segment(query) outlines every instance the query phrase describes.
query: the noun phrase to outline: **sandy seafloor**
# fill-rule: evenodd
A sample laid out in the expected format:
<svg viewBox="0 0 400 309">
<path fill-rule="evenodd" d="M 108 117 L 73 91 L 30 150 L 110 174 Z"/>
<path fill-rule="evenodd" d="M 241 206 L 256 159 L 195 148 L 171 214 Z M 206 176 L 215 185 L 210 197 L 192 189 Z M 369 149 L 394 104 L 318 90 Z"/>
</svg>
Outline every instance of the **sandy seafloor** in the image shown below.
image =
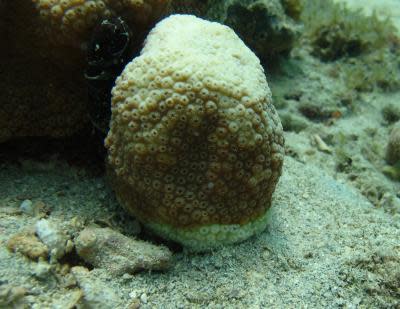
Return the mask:
<svg viewBox="0 0 400 309">
<path fill-rule="evenodd" d="M 355 100 L 353 110 L 331 123 L 315 122 L 304 118 L 292 105 L 298 91 L 317 104 L 334 104 L 343 87 L 342 82 L 326 74 L 330 67 L 307 56 L 300 50 L 294 50 L 297 70 L 289 69 L 278 79 L 270 79 L 271 91 L 284 94 L 285 99 L 276 105 L 284 121 L 291 123 L 294 129 L 285 133 L 287 153 L 282 176 L 275 193 L 267 228 L 263 233 L 240 244 L 205 254 L 195 254 L 175 249 L 173 266 L 166 272 L 143 272 L 133 275 L 115 276 L 101 268 L 93 268 L 86 279 L 92 289 L 87 301 L 80 302 L 77 307 L 108 308 L 244 308 L 400 308 L 400 183 L 389 179 L 382 172 L 389 128 L 381 112 L 386 105 L 400 106 L 400 92 L 383 93 L 376 91 L 361 94 Z M 20 287 L 25 290 L 14 305 L 36 308 L 74 308 L 78 288 L 70 283 L 67 272 L 60 271 L 60 265 L 34 262 L 20 254 L 10 253 L 5 245 L 10 236 L 20 231 L 31 229 L 40 217 L 19 211 L 21 201 L 44 202 L 48 219 L 69 222 L 78 218 L 87 224 L 94 222 L 102 226 L 109 226 L 127 235 L 136 235 L 139 225 L 122 211 L 115 200 L 104 176 L 86 167 L 72 163 L 56 155 L 49 161 L 25 158 L 4 158 L 0 165 L 0 283 L 3 289 L 0 293 L 0 306 L 9 307 L 3 287 Z M 376 7 L 379 13 L 390 14 L 400 26 L 400 0 L 362 1 L 364 8 Z M 324 140 L 329 150 L 315 144 L 316 134 Z M 81 265 L 81 261 L 77 259 L 59 262 Z M 360 1 L 349 1 L 352 6 L 360 7 Z M 343 161 L 346 156 L 351 158 L 351 165 Z"/>
</svg>

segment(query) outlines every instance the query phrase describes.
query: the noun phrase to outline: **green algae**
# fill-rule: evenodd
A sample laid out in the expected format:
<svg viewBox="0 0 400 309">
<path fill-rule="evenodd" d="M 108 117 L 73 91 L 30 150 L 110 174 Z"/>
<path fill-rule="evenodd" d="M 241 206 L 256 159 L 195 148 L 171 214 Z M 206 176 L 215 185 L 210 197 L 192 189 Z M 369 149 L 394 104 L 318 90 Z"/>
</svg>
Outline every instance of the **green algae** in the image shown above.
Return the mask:
<svg viewBox="0 0 400 309">
<path fill-rule="evenodd" d="M 330 1 L 316 0 L 314 1 L 306 1 L 302 12 L 301 19 L 304 24 L 304 36 L 311 46 L 312 54 L 324 62 L 336 62 L 340 67 L 341 75 L 348 88 L 361 92 L 379 89 L 385 91 L 392 91 L 400 88 L 400 39 L 394 25 L 390 19 L 379 17 L 375 12 L 369 16 L 365 15 L 362 11 L 349 9 L 346 5 Z"/>
<path fill-rule="evenodd" d="M 316 0 L 314 1 L 306 1 L 301 18 L 305 25 L 305 33 L 310 40 L 315 55 L 324 61 L 333 61 L 345 57 L 357 56 L 383 48 L 387 48 L 396 39 L 396 30 L 392 22 L 388 19 L 379 18 L 375 12 L 370 16 L 364 15 L 361 11 L 349 9 L 346 5 L 324 0 Z"/>
</svg>

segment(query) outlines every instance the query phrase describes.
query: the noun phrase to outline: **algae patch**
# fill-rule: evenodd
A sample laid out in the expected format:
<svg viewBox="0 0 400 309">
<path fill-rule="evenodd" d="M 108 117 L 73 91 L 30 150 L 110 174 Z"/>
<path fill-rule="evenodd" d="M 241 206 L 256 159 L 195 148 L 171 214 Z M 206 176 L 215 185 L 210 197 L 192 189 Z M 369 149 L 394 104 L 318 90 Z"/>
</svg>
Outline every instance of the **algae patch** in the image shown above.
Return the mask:
<svg viewBox="0 0 400 309">
<path fill-rule="evenodd" d="M 359 91 L 371 91 L 376 88 L 386 91 L 397 90 L 400 85 L 400 54 L 399 50 L 400 40 L 393 22 L 388 18 L 383 19 L 374 12 L 371 16 L 367 16 L 360 11 L 350 9 L 344 4 L 318 0 L 316 1 L 306 1 L 301 17 L 304 24 L 304 36 L 310 45 L 314 56 L 325 62 L 336 62 L 340 69 L 340 74 L 349 88 Z"/>
</svg>

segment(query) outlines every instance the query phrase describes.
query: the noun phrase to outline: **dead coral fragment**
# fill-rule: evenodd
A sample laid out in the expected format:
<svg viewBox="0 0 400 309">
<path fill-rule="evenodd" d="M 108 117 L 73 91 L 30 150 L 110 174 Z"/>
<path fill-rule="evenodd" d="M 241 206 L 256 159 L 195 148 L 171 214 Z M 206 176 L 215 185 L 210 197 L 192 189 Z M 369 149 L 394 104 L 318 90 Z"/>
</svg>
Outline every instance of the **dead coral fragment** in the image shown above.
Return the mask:
<svg viewBox="0 0 400 309">
<path fill-rule="evenodd" d="M 9 239 L 7 243 L 7 247 L 10 251 L 15 252 L 19 252 L 31 259 L 35 260 L 41 257 L 46 258 L 48 253 L 48 249 L 46 245 L 45 245 L 34 235 L 30 233 L 26 232 L 22 232 L 14 235 Z"/>
<path fill-rule="evenodd" d="M 108 309 L 121 308 L 122 304 L 121 297 L 107 284 L 98 278 L 95 274 L 84 267 L 80 266 L 76 266 L 71 269 L 71 273 L 73 274 L 77 281 L 78 285 L 83 293 L 83 298 L 81 299 L 82 294 L 78 292 L 77 296 L 81 297 L 77 300 L 83 303 L 84 308 L 101 308 Z"/>
<path fill-rule="evenodd" d="M 142 269 L 161 270 L 167 269 L 171 263 L 172 254 L 167 248 L 136 240 L 123 235 L 116 231 L 109 228 L 88 227 L 82 231 L 75 240 L 76 249 L 79 256 L 95 267 L 104 268 L 116 275 L 120 275 L 126 273 L 132 273 Z"/>
<path fill-rule="evenodd" d="M 28 308 L 27 304 L 24 304 L 24 297 L 27 293 L 28 292 L 24 287 L 18 286 L 5 285 L 1 285 L 0 288 L 0 308 Z"/>
<path fill-rule="evenodd" d="M 36 232 L 42 242 L 47 245 L 50 251 L 50 257 L 55 260 L 60 258 L 73 249 L 73 245 L 69 237 L 61 227 L 60 229 L 60 223 L 58 222 L 45 219 L 40 219 L 36 224 Z"/>
</svg>

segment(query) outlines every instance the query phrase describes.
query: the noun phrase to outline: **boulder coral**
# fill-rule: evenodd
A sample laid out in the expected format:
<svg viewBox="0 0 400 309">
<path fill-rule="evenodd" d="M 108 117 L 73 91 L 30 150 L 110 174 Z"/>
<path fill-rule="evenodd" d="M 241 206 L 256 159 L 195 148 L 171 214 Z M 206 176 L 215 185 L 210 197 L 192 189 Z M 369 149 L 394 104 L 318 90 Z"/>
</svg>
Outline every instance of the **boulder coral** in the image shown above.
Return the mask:
<svg viewBox="0 0 400 309">
<path fill-rule="evenodd" d="M 193 250 L 202 250 L 243 240 L 265 228 L 267 211 L 271 204 L 271 199 L 280 175 L 284 154 L 284 141 L 281 123 L 272 103 L 271 94 L 260 61 L 229 27 L 188 15 L 173 15 L 158 23 L 148 36 L 141 54 L 130 62 L 117 80 L 112 92 L 112 116 L 109 133 L 105 141 L 108 152 L 108 161 L 110 178 L 120 203 L 154 232 L 165 238 L 174 240 Z"/>
<path fill-rule="evenodd" d="M 58 137 L 71 135 L 82 127 L 85 123 L 86 90 L 82 74 L 81 66 L 84 60 L 77 57 L 76 52 L 61 52 L 69 57 L 61 57 L 55 55 L 59 52 L 48 47 L 47 40 L 41 38 L 40 34 L 41 24 L 36 16 L 34 6 L 28 1 L 6 1 L 0 24 L 0 44 L 4 47 L 0 49 L 0 70 L 3 74 L 0 85 L 0 142 L 19 137 L 36 136 Z"/>
<path fill-rule="evenodd" d="M 142 29 L 149 27 L 154 21 L 158 19 L 168 6 L 169 0 L 67 0 L 32 0 L 35 4 L 36 8 L 43 22 L 43 31 L 48 34 L 50 39 L 57 44 L 62 44 L 78 46 L 83 43 L 87 42 L 94 27 L 101 19 L 119 16 L 123 17 L 128 20 L 130 24 Z"/>
<path fill-rule="evenodd" d="M 105 0 L 28 0 L 26 1 L 0 1 L 0 44 L 5 47 L 0 49 L 0 57 L 6 61 L 0 61 L 0 71 L 4 73 L 0 87 L 1 96 L 0 109 L 0 142 L 19 137 L 35 136 L 59 137 L 72 135 L 90 123 L 87 114 L 87 86 L 83 76 L 86 63 L 86 46 L 94 27 L 103 19 L 113 15 L 122 16 L 136 32 L 139 42 L 141 38 L 141 32 L 146 33 L 161 16 L 168 3 L 168 0 L 125 0 L 121 1 Z"/>
</svg>

